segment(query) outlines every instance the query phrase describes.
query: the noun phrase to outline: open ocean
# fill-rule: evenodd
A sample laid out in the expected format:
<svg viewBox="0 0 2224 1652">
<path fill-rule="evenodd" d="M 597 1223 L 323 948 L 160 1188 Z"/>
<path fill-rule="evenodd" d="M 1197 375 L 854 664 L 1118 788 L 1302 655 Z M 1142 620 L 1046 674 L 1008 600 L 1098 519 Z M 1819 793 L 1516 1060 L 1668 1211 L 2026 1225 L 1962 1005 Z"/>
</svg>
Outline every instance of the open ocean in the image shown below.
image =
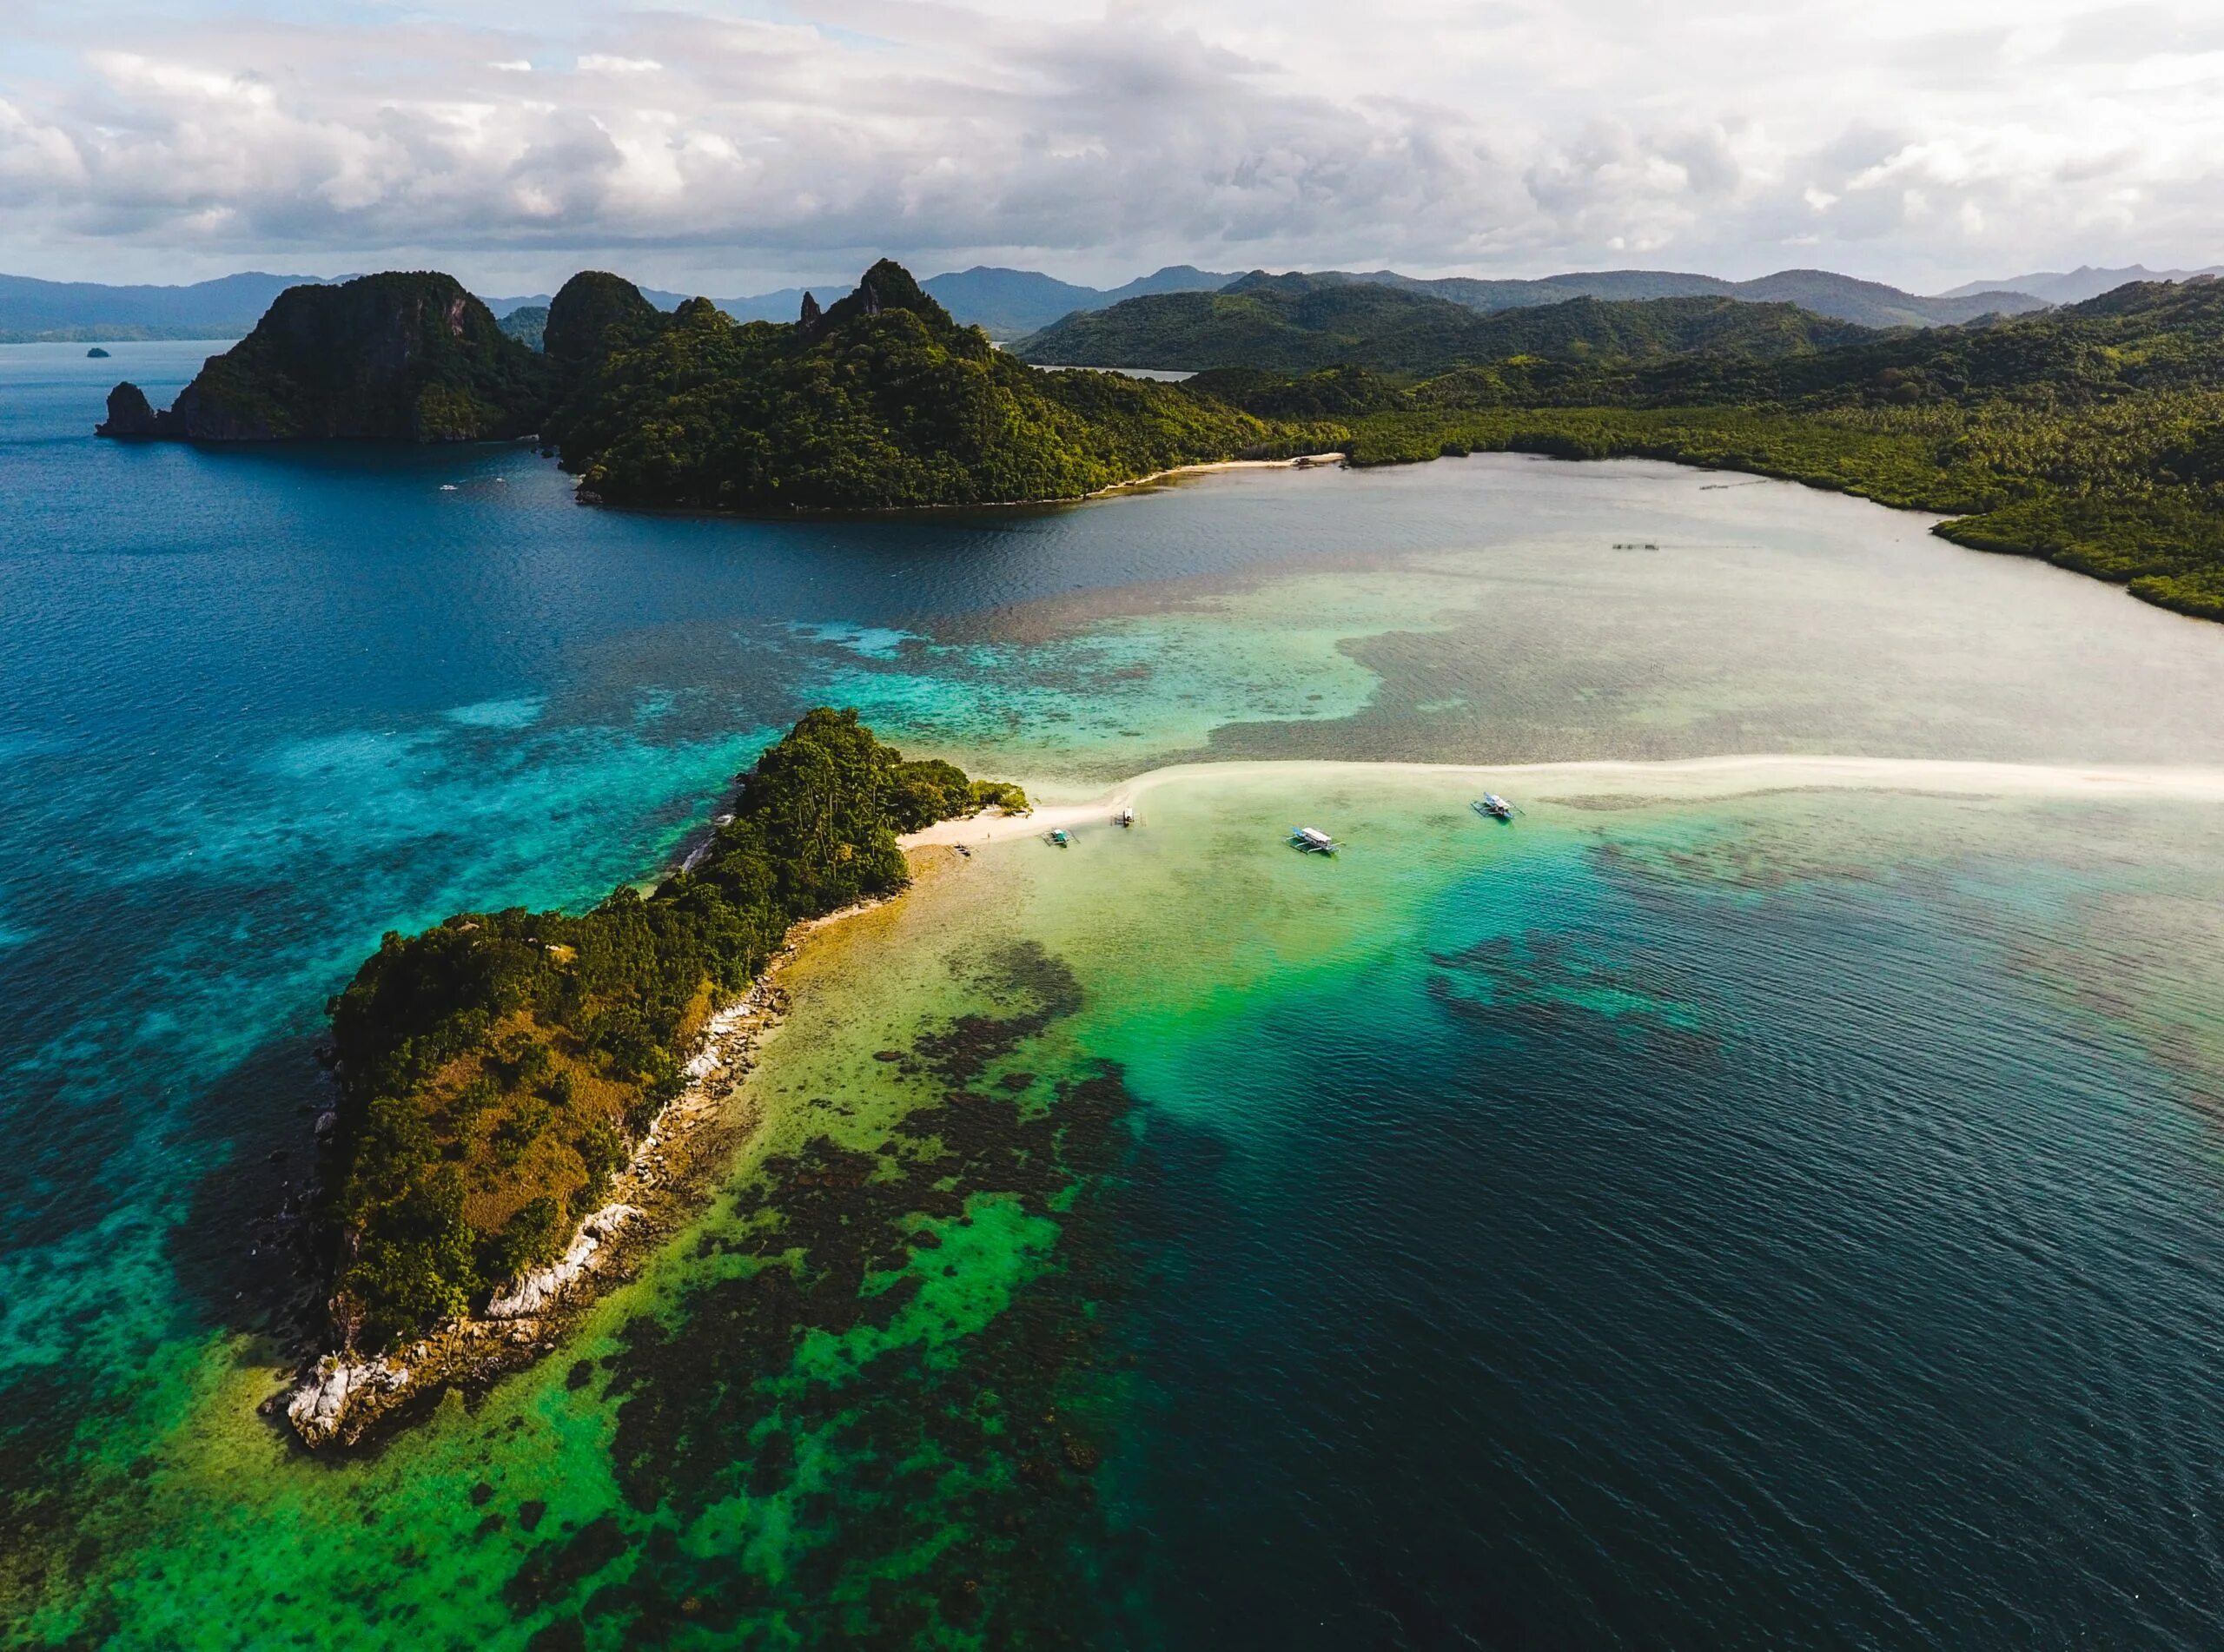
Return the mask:
<svg viewBox="0 0 2224 1652">
<path fill-rule="evenodd" d="M 108 385 L 129 376 L 162 403 L 213 346 L 0 348 L 0 1645 L 141 1647 L 2214 1647 L 2224 1578 L 2224 633 L 2053 569 L 1945 545 L 1918 519 L 1787 486 L 1652 466 L 1478 459 L 1387 472 L 1235 472 L 1076 508 L 904 520 L 745 522 L 586 511 L 530 448 L 213 452 L 92 440 Z M 1187 774 L 1145 795 L 1140 827 L 938 857 L 912 896 L 812 942 L 795 965 L 796 1010 L 751 1080 L 759 1126 L 713 1200 L 539 1365 L 344 1461 L 309 1458 L 257 1411 L 284 1378 L 271 1315 L 293 1283 L 259 1219 L 308 1173 L 322 1005 L 381 935 L 467 908 L 583 903 L 665 864 L 767 738 L 818 702 L 854 704 L 890 739 L 1071 797 L 1155 767 L 1236 758 L 1537 763 L 1764 754 L 2010 763 L 2042 773 L 2013 797 L 1938 768 L 1855 790 L 1529 776 L 1512 826 L 1480 823 L 1445 777 L 1286 767 Z M 2142 797 L 2081 798 L 2073 776 L 2100 764 L 2165 771 Z M 1334 862 L 1281 846 L 1301 820 L 1347 840 Z"/>
</svg>

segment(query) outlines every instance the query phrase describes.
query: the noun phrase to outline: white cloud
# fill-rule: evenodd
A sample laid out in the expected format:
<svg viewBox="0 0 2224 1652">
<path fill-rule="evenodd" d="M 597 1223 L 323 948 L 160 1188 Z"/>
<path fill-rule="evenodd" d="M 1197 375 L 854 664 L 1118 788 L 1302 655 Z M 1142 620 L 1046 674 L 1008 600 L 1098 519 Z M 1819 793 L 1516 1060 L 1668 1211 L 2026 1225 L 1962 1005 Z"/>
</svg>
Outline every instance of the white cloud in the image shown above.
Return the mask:
<svg viewBox="0 0 2224 1652">
<path fill-rule="evenodd" d="M 590 256 L 654 278 L 676 268 L 819 275 L 887 250 L 932 268 L 985 258 L 1103 279 L 1179 258 L 1221 268 L 1349 265 L 1531 272 L 1633 258 L 1748 274 L 1789 261 L 1830 262 L 1921 285 L 2060 261 L 2223 260 L 2224 17 L 2208 0 L 1874 0 L 1860 8 L 1784 0 L 1383 0 L 1360 14 L 1323 0 L 1261 8 L 1229 0 L 818 0 L 784 20 L 544 0 L 526 31 L 492 0 L 425 0 L 367 24 L 305 23 L 276 0 L 239 0 L 158 26 L 108 0 L 18 0 L 30 16 L 0 46 L 0 235 L 15 266 L 56 274 L 145 274 L 272 261 L 331 268 L 400 258 L 559 275 Z"/>
</svg>

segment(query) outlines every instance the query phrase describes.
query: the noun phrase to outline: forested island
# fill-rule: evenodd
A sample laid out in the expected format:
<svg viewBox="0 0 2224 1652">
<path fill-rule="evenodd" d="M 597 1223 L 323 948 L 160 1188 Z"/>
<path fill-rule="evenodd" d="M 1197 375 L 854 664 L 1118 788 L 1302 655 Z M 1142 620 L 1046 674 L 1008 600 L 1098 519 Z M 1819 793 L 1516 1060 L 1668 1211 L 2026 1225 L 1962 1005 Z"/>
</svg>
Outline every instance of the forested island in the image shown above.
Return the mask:
<svg viewBox="0 0 2224 1652">
<path fill-rule="evenodd" d="M 155 412 L 135 385 L 117 386 L 100 433 L 116 438 L 239 442 L 346 438 L 427 442 L 537 434 L 580 479 L 583 502 L 761 511 L 908 508 L 1073 499 L 1177 466 L 1275 452 L 1287 434 L 1229 405 L 1160 385 L 1103 374 L 1042 375 L 950 318 L 901 267 L 884 260 L 849 294 L 823 309 L 807 294 L 795 323 L 735 322 L 705 299 L 662 312 L 619 277 L 590 271 L 567 281 L 539 320 L 539 350 L 445 274 L 396 274 L 288 290 L 245 341 L 208 365 L 169 411 Z"/>
<path fill-rule="evenodd" d="M 579 1285 L 586 1261 L 639 1212 L 611 1198 L 689 1078 L 688 1066 L 798 923 L 897 892 L 908 880 L 897 834 L 990 806 L 1024 807 L 1016 788 L 973 781 L 949 763 L 905 760 L 847 711 L 811 710 L 742 777 L 735 808 L 689 862 L 645 895 L 628 884 L 582 915 L 513 909 L 460 914 L 414 936 L 390 933 L 330 1006 L 339 1104 L 323 1131 L 320 1189 L 311 1223 L 318 1264 L 330 1278 L 328 1352 L 296 1391 L 288 1411 L 306 1440 L 347 1439 L 427 1385 L 479 1374 L 532 1356 L 531 1325 Z"/>
<path fill-rule="evenodd" d="M 579 478 L 581 502 L 736 511 L 881 510 L 1070 499 L 1187 465 L 1335 450 L 1356 465 L 1396 464 L 1495 448 L 1574 458 L 1651 457 L 1786 478 L 1952 517 L 1940 533 L 1975 547 L 2042 557 L 2190 615 L 2224 618 L 2224 284 L 2140 282 L 2065 308 L 1922 329 L 1871 329 L 1781 303 L 1715 295 L 1569 301 L 1486 313 L 1425 291 L 1346 278 L 1254 275 L 1212 293 L 1155 294 L 1067 319 L 1004 351 L 951 318 L 901 267 L 884 260 L 829 307 L 805 294 L 794 323 L 736 322 L 703 299 L 664 312 L 614 274 L 575 275 L 546 310 L 500 322 L 446 275 L 387 275 L 286 291 L 253 333 L 158 413 L 134 386 L 116 387 L 104 435 L 245 442 L 340 437 L 434 442 L 533 435 Z M 1091 372 L 1040 373 L 1021 358 L 1058 364 L 1204 368 L 1180 386 Z"/>
</svg>

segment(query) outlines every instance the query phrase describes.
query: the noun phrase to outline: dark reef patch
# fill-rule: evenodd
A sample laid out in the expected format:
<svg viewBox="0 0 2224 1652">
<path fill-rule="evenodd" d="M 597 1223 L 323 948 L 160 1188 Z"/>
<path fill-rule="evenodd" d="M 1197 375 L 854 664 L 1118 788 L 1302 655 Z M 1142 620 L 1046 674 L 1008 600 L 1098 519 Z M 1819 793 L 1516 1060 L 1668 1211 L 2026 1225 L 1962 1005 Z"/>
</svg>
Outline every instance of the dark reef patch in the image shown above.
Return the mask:
<svg viewBox="0 0 2224 1652">
<path fill-rule="evenodd" d="M 1112 1209 L 1135 1151 L 1131 1098 L 1118 1071 L 1098 1065 L 1026 1092 L 996 1081 L 991 1068 L 1082 1002 L 1070 970 L 1037 947 L 995 952 L 969 982 L 993 1008 L 922 1030 L 898 1064 L 929 1097 L 868 1147 L 819 1136 L 764 1163 L 740 1198 L 732 1230 L 702 1255 L 731 1258 L 733 1271 L 688 1288 L 668 1314 L 636 1317 L 606 1363 L 618 1417 L 612 1463 L 628 1510 L 533 1550 L 505 1590 L 521 1618 L 560 1611 L 539 1633 L 569 1635 L 573 1596 L 599 1578 L 577 1609 L 599 1641 L 616 1629 L 629 1647 L 710 1631 L 740 1642 L 896 1648 L 961 1635 L 991 1648 L 1098 1644 L 1102 1596 L 1089 1580 L 1122 1547 L 1101 1514 L 1095 1481 L 1109 1452 L 1107 1331 L 1131 1272 Z M 938 1227 L 963 1226 L 989 1200 L 1009 1201 L 1056 1233 L 1045 1261 L 1019 1269 L 1007 1305 L 970 1332 L 906 1312 L 946 1271 Z M 745 1554 L 701 1555 L 675 1536 L 718 1503 L 784 1498 L 791 1536 L 783 1576 L 760 1574 Z"/>
</svg>

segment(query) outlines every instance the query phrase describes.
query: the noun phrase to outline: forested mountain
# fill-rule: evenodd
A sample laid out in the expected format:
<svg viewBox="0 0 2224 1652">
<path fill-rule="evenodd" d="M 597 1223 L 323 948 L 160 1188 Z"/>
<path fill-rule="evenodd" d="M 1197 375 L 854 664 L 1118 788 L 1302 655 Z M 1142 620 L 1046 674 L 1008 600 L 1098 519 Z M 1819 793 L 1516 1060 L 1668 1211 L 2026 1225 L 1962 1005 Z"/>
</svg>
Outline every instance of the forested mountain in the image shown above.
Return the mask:
<svg viewBox="0 0 2224 1652">
<path fill-rule="evenodd" d="M 1163 295 L 1132 300 L 1103 312 L 1074 315 L 1014 345 L 1014 352 L 1028 360 L 1069 365 L 1202 368 L 1242 366 L 1302 373 L 1335 365 L 1362 366 L 1390 373 L 1423 373 L 1519 355 L 1640 357 L 1678 351 L 1766 357 L 1810 351 L 1866 337 L 1863 329 L 1782 304 L 1750 303 L 1724 297 L 1605 301 L 1587 298 L 1487 314 L 1413 288 L 1331 277 L 1244 276 L 1217 293 Z"/>
<path fill-rule="evenodd" d="M 866 274 L 856 291 L 824 310 L 807 301 L 795 324 L 736 323 L 706 300 L 692 301 L 667 317 L 640 301 L 600 339 L 579 380 L 543 429 L 582 480 L 583 497 L 612 502 L 758 509 L 870 509 L 1073 498 L 1175 465 L 1228 457 L 1274 442 L 1276 434 L 1242 412 L 1164 387 L 1101 374 L 1042 374 L 995 347 L 979 329 L 959 326 L 901 267 L 884 261 Z M 600 307 L 627 285 L 611 276 L 578 277 L 557 295 L 546 327 L 547 351 L 565 365 L 574 296 L 584 282 L 601 282 Z"/>
<path fill-rule="evenodd" d="M 500 316 L 499 325 L 505 334 L 536 351 L 541 349 L 548 311 L 547 305 L 526 305 L 513 308 Z"/>
</svg>

